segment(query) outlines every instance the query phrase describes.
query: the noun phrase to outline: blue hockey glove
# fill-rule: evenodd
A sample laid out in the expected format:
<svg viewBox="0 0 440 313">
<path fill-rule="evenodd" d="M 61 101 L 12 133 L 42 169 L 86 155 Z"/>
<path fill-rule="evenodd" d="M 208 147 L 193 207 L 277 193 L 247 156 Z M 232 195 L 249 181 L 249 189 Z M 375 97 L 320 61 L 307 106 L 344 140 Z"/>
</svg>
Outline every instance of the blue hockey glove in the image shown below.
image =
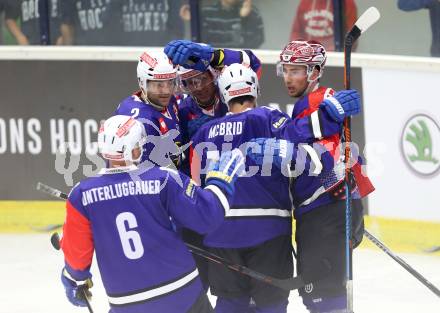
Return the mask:
<svg viewBox="0 0 440 313">
<path fill-rule="evenodd" d="M 195 134 L 200 127 L 214 118 L 214 117 L 211 116 L 206 114 L 202 114 L 201 116 L 195 119 L 191 120 L 188 121 L 188 134 L 190 138 Z"/>
<path fill-rule="evenodd" d="M 91 278 L 91 273 L 90 277 L 83 281 L 79 281 L 75 279 L 69 274 L 64 267 L 61 274 L 61 280 L 64 286 L 67 298 L 73 305 L 82 307 L 86 307 L 87 305 L 85 297 L 90 298 L 92 295 L 89 290 L 93 285 Z"/>
<path fill-rule="evenodd" d="M 238 176 L 243 172 L 244 168 L 244 157 L 242 153 L 239 149 L 234 149 L 234 150 L 221 153 L 220 160 L 213 165 L 211 170 L 207 173 L 206 180 L 206 185 L 214 185 L 218 187 L 231 196 L 234 192 L 234 184 Z"/>
<path fill-rule="evenodd" d="M 335 121 L 340 123 L 343 122 L 344 118 L 350 116 L 360 113 L 360 97 L 359 93 L 355 90 L 344 90 L 336 92 L 333 96 L 326 99 L 321 103 L 321 107 L 325 109 L 331 118 Z"/>
<path fill-rule="evenodd" d="M 252 147 L 252 149 L 248 149 L 247 154 L 257 165 L 261 165 L 265 164 L 272 163 L 280 170 L 282 165 L 283 160 L 287 160 L 289 165 L 292 160 L 292 156 L 294 149 L 294 145 L 286 140 L 270 138 L 255 138 L 250 140 L 250 144 L 249 148 Z"/>
<path fill-rule="evenodd" d="M 181 65 L 186 68 L 193 69 L 200 71 L 206 71 L 210 63 L 214 50 L 210 45 L 195 43 L 191 41 L 185 40 L 175 40 L 168 43 L 164 49 L 165 54 L 172 60 L 173 64 L 177 65 Z"/>
</svg>

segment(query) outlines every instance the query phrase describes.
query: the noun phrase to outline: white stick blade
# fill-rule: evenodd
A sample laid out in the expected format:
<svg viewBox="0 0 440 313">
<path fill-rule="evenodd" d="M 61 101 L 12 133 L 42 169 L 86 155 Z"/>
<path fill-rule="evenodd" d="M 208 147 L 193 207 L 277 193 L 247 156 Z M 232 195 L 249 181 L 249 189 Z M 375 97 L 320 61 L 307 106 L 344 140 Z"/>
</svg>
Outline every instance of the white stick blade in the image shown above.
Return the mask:
<svg viewBox="0 0 440 313">
<path fill-rule="evenodd" d="M 376 7 L 370 7 L 362 14 L 356 22 L 355 25 L 360 29 L 362 33 L 367 30 L 367 29 L 378 21 L 380 17 L 380 13 Z"/>
</svg>

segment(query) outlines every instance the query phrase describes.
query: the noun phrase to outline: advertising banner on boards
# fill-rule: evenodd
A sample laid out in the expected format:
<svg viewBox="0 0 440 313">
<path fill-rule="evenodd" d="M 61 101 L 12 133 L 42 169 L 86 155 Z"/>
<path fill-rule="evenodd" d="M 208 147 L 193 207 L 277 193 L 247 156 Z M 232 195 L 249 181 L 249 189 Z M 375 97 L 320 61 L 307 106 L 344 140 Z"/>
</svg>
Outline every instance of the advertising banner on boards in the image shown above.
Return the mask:
<svg viewBox="0 0 440 313">
<path fill-rule="evenodd" d="M 105 163 L 98 155 L 96 139 L 100 121 L 112 115 L 119 102 L 137 90 L 136 69 L 137 62 L 115 61 L 24 61 L 0 60 L 0 83 L 2 90 L 0 97 L 0 157 L 2 161 L 0 167 L 4 179 L 0 187 L 0 200 L 26 200 L 47 199 L 46 195 L 38 193 L 35 189 L 36 182 L 40 181 L 66 192 L 82 178 L 95 175 Z M 275 106 L 290 113 L 295 100 L 288 97 L 284 89 L 281 78 L 276 77 L 275 64 L 264 64 L 262 72 L 261 95 L 257 104 Z M 342 90 L 343 72 L 342 68 L 328 67 L 321 84 Z M 363 151 L 364 141 L 363 116 L 353 119 L 353 128 L 354 140 Z M 352 73 L 352 86 L 362 92 L 361 69 L 355 68 Z"/>
</svg>

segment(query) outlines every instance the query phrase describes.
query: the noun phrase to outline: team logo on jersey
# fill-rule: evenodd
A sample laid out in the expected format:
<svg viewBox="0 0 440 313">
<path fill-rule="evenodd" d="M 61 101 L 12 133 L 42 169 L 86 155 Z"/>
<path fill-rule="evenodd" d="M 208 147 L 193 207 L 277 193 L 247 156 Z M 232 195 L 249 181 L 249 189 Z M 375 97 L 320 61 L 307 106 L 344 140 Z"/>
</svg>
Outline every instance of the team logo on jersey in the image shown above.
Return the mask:
<svg viewBox="0 0 440 313">
<path fill-rule="evenodd" d="M 310 283 L 304 286 L 304 288 L 305 292 L 307 293 L 311 293 L 313 290 L 313 283 Z"/>
<path fill-rule="evenodd" d="M 287 120 L 286 117 L 281 117 L 278 121 L 273 123 L 273 127 L 277 129 L 283 125 L 286 121 Z"/>
<path fill-rule="evenodd" d="M 193 198 L 195 190 L 196 183 L 195 185 L 195 183 L 191 178 L 190 182 L 187 187 L 185 191 L 185 193 L 189 198 Z"/>
<path fill-rule="evenodd" d="M 438 123 L 431 117 L 425 114 L 417 114 L 409 119 L 404 126 L 401 139 L 401 144 L 403 157 L 410 168 L 417 173 L 423 175 L 431 175 L 437 172 L 440 167 L 440 128 Z"/>
</svg>

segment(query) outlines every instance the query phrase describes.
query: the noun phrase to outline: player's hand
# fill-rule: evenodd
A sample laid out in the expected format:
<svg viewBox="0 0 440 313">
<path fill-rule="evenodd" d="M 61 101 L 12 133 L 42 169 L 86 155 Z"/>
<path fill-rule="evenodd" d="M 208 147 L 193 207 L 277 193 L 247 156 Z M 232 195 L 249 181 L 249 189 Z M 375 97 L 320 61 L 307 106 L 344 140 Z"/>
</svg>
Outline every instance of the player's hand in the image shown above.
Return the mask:
<svg viewBox="0 0 440 313">
<path fill-rule="evenodd" d="M 252 8 L 252 0 L 244 0 L 243 3 L 243 4 L 240 10 L 240 17 L 244 18 L 248 16 L 249 16 L 250 12 L 251 14 Z"/>
<path fill-rule="evenodd" d="M 294 148 L 294 144 L 282 139 L 266 138 L 255 138 L 250 140 L 250 144 L 248 148 L 247 155 L 258 165 L 262 165 L 272 163 L 279 169 L 281 169 L 283 161 L 290 165 Z"/>
<path fill-rule="evenodd" d="M 206 179 L 206 185 L 215 185 L 221 189 L 229 195 L 233 194 L 235 189 L 234 184 L 237 178 L 244 170 L 244 157 L 242 153 L 239 149 L 233 149 L 235 150 L 223 152 L 220 157 L 220 160 L 215 163 L 212 168 L 207 174 Z"/>
<path fill-rule="evenodd" d="M 344 90 L 336 92 L 332 97 L 327 98 L 321 103 L 321 107 L 323 107 L 334 121 L 341 123 L 345 117 L 352 116 L 360 113 L 360 97 L 359 93 L 355 90 Z"/>
<path fill-rule="evenodd" d="M 181 65 L 186 68 L 193 69 L 200 71 L 206 71 L 211 61 L 213 55 L 214 49 L 210 45 L 195 43 L 191 41 L 185 40 L 175 40 L 168 43 L 164 49 L 164 51 L 172 62 L 176 65 Z"/>
<path fill-rule="evenodd" d="M 214 118 L 214 117 L 211 116 L 206 114 L 202 114 L 200 117 L 195 119 L 191 120 L 188 121 L 188 133 L 190 139 L 196 132 L 197 132 L 200 127 Z"/>
<path fill-rule="evenodd" d="M 92 295 L 89 290 L 93 285 L 91 278 L 91 273 L 90 277 L 85 280 L 81 281 L 76 280 L 69 274 L 64 267 L 61 274 L 61 280 L 64 286 L 67 298 L 73 305 L 82 307 L 86 307 L 87 303 L 85 297 L 89 299 Z"/>
</svg>

